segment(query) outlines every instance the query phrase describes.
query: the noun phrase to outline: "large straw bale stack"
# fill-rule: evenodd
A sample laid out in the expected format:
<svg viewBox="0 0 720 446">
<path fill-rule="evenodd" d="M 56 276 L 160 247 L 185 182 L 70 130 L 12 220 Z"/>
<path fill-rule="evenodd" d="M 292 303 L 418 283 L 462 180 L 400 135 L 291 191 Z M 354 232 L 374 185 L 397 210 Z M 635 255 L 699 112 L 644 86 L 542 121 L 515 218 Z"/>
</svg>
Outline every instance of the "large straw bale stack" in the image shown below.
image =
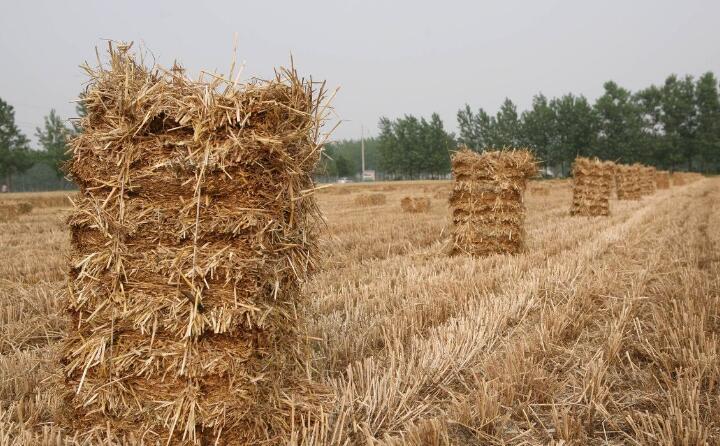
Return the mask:
<svg viewBox="0 0 720 446">
<path fill-rule="evenodd" d="M 647 195 L 651 195 L 655 193 L 656 189 L 656 168 L 649 166 L 643 166 L 641 172 L 641 193 L 643 196 Z"/>
<path fill-rule="evenodd" d="M 401 201 L 401 207 L 404 212 L 413 213 L 421 213 L 428 212 L 430 209 L 431 202 L 429 197 L 404 197 Z"/>
<path fill-rule="evenodd" d="M 610 215 L 609 202 L 613 186 L 613 180 L 615 167 L 615 163 L 601 161 L 596 158 L 592 159 L 581 157 L 577 157 L 574 162 L 573 167 L 573 175 L 574 179 L 573 188 L 573 199 L 571 211 L 571 215 L 590 216 L 605 216 Z"/>
<path fill-rule="evenodd" d="M 85 67 L 91 79 L 83 100 L 88 114 L 80 121 L 84 131 L 73 141 L 73 157 L 67 169 L 81 191 L 70 219 L 72 264 L 67 285 L 66 308 L 71 322 L 61 353 L 66 389 L 64 409 L 57 416 L 70 435 L 87 444 L 151 444 L 194 445 L 287 444 L 290 428 L 314 418 L 322 402 L 313 393 L 301 365 L 306 349 L 297 311 L 301 282 L 316 264 L 315 229 L 319 219 L 311 175 L 319 157 L 318 133 L 324 114 L 322 86 L 298 78 L 295 70 L 279 70 L 273 79 L 241 85 L 213 76 L 210 81 L 191 81 L 178 66 L 169 71 L 146 67 L 135 59 L 127 45 L 110 45 L 108 66 Z"/>
<path fill-rule="evenodd" d="M 451 254 L 463 253 L 478 256 L 484 256 L 499 253 L 515 254 L 524 251 L 525 233 L 524 229 L 525 211 L 523 195 L 528 179 L 537 173 L 537 167 L 533 156 L 528 150 L 511 150 L 487 151 L 481 154 L 462 148 L 452 156 L 452 169 L 455 181 L 450 200 L 453 224 Z"/>
<path fill-rule="evenodd" d="M 631 165 L 616 165 L 615 170 L 615 174 L 617 193 L 618 200 L 638 200 L 642 197 L 641 190 L 641 179 L 643 166 L 636 164 Z"/>
<path fill-rule="evenodd" d="M 670 176 L 668 171 L 657 171 L 655 177 L 656 184 L 658 189 L 668 189 L 670 186 Z"/>
</svg>

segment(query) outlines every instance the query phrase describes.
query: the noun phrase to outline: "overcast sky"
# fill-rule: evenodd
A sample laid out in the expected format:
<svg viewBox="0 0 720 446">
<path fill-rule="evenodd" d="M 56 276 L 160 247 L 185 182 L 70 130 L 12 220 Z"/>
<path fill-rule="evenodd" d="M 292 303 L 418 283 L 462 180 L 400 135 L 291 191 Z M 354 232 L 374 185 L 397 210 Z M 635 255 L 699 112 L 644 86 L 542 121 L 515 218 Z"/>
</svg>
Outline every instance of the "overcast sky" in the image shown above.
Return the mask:
<svg viewBox="0 0 720 446">
<path fill-rule="evenodd" d="M 438 111 L 449 130 L 456 131 L 456 111 L 466 103 L 494 113 L 506 96 L 524 110 L 538 91 L 552 97 L 572 91 L 594 100 L 602 91 L 602 82 L 612 79 L 632 91 L 663 80 L 670 73 L 699 75 L 709 70 L 720 76 L 720 1 L 510 1 L 267 1 L 70 1 L 4 1 L 0 13 L 0 97 L 15 107 L 17 122 L 29 137 L 52 107 L 66 119 L 74 115 L 73 101 L 86 79 L 78 67 L 84 60 L 94 60 L 95 46 L 104 47 L 103 39 L 134 41 L 148 47 L 161 65 L 170 65 L 177 58 L 194 77 L 201 68 L 227 72 L 232 59 L 233 33 L 239 36 L 238 59 L 246 61 L 245 76 L 267 77 L 275 66 L 287 64 L 291 53 L 300 72 L 341 88 L 334 104 L 337 115 L 344 121 L 334 138 L 359 137 L 361 124 L 376 134 L 379 116 L 394 118 L 407 113 L 425 116 Z"/>
</svg>

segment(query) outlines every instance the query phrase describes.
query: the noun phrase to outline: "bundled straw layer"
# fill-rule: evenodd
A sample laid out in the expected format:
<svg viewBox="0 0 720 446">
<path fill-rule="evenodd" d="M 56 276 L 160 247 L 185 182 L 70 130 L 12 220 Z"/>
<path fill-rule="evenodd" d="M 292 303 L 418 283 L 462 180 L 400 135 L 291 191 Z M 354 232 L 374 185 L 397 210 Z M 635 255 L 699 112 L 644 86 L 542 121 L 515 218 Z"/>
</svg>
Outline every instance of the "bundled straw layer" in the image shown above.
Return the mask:
<svg viewBox="0 0 720 446">
<path fill-rule="evenodd" d="M 292 425 L 312 418 L 316 404 L 299 364 L 305 351 L 298 325 L 297 302 L 302 299 L 299 286 L 316 262 L 314 230 L 318 217 L 311 175 L 319 156 L 318 133 L 323 117 L 323 88 L 299 78 L 294 70 L 281 69 L 272 80 L 239 85 L 214 76 L 210 82 L 192 81 L 176 66 L 172 70 L 150 69 L 135 61 L 127 46 L 110 46 L 108 67 L 86 68 L 91 80 L 83 100 L 88 114 L 82 120 L 83 131 L 72 143 L 74 155 L 67 169 L 81 190 L 70 222 L 72 234 L 72 264 L 67 285 L 66 305 L 71 321 L 61 355 L 67 392 L 62 422 L 71 434 L 91 442 L 104 437 L 120 444 L 167 444 L 180 445 L 286 443 Z"/>
<path fill-rule="evenodd" d="M 641 172 L 641 195 L 651 195 L 655 193 L 656 189 L 656 168 L 649 166 L 643 166 Z"/>
<path fill-rule="evenodd" d="M 537 170 L 534 158 L 528 150 L 512 150 L 490 151 L 480 154 L 473 152 L 466 148 L 462 148 L 452 157 L 452 169 L 455 181 L 450 201 L 453 223 L 451 254 L 464 253 L 477 256 L 482 256 L 499 253 L 515 254 L 524 250 L 525 233 L 524 229 L 525 211 L 523 195 L 528 179 L 536 174 Z"/>
<path fill-rule="evenodd" d="M 431 203 L 430 198 L 424 197 L 404 197 L 401 201 L 401 207 L 404 212 L 415 213 L 419 213 L 428 212 L 430 208 Z"/>
<path fill-rule="evenodd" d="M 594 216 L 606 216 L 610 214 L 609 201 L 612 192 L 615 164 L 611 162 L 604 162 L 597 159 L 590 159 L 582 157 L 575 158 L 573 169 L 573 175 L 574 179 L 573 188 L 573 201 L 571 211 L 571 215 Z"/>
<path fill-rule="evenodd" d="M 670 186 L 670 176 L 668 171 L 657 171 L 655 177 L 656 184 L 658 189 L 668 189 Z"/>
<path fill-rule="evenodd" d="M 641 192 L 642 170 L 643 166 L 639 164 L 634 164 L 632 165 L 617 165 L 615 169 L 616 186 L 617 190 L 617 196 L 619 200 L 639 200 L 642 196 Z"/>
</svg>

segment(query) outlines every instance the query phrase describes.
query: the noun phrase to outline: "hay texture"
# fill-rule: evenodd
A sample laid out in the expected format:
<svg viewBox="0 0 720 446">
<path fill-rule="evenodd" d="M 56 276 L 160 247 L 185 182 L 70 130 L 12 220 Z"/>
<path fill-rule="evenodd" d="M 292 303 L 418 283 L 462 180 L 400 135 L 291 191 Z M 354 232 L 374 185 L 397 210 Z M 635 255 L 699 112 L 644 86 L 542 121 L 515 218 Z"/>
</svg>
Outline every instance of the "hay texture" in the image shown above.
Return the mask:
<svg viewBox="0 0 720 446">
<path fill-rule="evenodd" d="M 214 75 L 208 80 L 190 80 L 177 65 L 171 71 L 142 65 L 125 45 L 110 45 L 107 65 L 85 68 L 91 79 L 83 100 L 88 113 L 81 121 L 83 131 L 72 143 L 73 157 L 66 169 L 80 189 L 71 218 L 71 264 L 65 303 L 70 322 L 61 353 L 66 390 L 64 409 L 57 417 L 71 436 L 90 443 L 115 444 L 229 445 L 286 443 L 291 426 L 312 418 L 314 403 L 299 363 L 305 353 L 296 306 L 301 299 L 300 283 L 315 266 L 316 246 L 314 231 L 319 218 L 311 175 L 319 157 L 318 135 L 323 113 L 323 87 L 299 78 L 294 70 L 280 69 L 272 80 L 237 84 Z"/>
<path fill-rule="evenodd" d="M 354 202 L 356 205 L 363 206 L 372 206 L 381 205 L 385 204 L 387 200 L 385 195 L 381 193 L 368 193 L 364 194 L 361 194 L 355 197 Z"/>
<path fill-rule="evenodd" d="M 400 202 L 402 210 L 409 213 L 420 213 L 429 212 L 431 204 L 430 198 L 426 197 L 404 197 Z"/>
<path fill-rule="evenodd" d="M 641 190 L 641 184 L 642 166 L 638 164 L 634 164 L 632 165 L 616 165 L 615 170 L 615 176 L 617 192 L 617 196 L 619 200 L 638 200 L 642 197 Z"/>
<path fill-rule="evenodd" d="M 670 176 L 668 171 L 656 171 L 655 178 L 657 189 L 666 189 L 670 188 Z"/>
<path fill-rule="evenodd" d="M 572 171 L 574 180 L 573 187 L 573 200 L 571 210 L 571 215 L 586 216 L 605 216 L 610 215 L 609 202 L 613 187 L 615 164 L 611 162 L 600 161 L 596 158 L 592 159 L 581 157 L 577 157 L 574 162 Z"/>
<path fill-rule="evenodd" d="M 30 202 L 26 201 L 14 200 L 5 200 L 0 202 L 0 221 L 9 221 L 14 220 L 18 217 L 22 215 L 28 214 L 33 211 L 33 206 Z"/>
<path fill-rule="evenodd" d="M 656 168 L 649 166 L 643 166 L 641 170 L 641 195 L 645 196 L 654 194 L 656 191 Z"/>
<path fill-rule="evenodd" d="M 494 254 L 515 254 L 524 251 L 525 229 L 524 231 L 525 211 L 523 195 L 528 179 L 537 174 L 537 167 L 533 156 L 528 150 L 511 150 L 489 151 L 479 154 L 466 148 L 462 148 L 452 156 L 452 170 L 455 180 L 450 202 L 453 224 L 450 254 L 469 254 L 475 256 L 484 256 Z"/>
</svg>

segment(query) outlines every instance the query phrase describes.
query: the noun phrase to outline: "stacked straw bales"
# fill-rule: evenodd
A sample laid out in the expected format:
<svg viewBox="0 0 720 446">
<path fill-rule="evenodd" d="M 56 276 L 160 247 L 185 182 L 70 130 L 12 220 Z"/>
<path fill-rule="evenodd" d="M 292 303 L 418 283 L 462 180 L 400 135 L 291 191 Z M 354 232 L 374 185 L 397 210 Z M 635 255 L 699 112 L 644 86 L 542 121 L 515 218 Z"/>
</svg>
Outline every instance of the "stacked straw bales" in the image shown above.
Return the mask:
<svg viewBox="0 0 720 446">
<path fill-rule="evenodd" d="M 499 253 L 515 254 L 524 251 L 525 233 L 524 229 L 525 211 L 523 195 L 528 179 L 536 174 L 537 170 L 534 158 L 528 150 L 512 150 L 490 151 L 480 154 L 473 152 L 466 148 L 462 148 L 452 156 L 452 169 L 455 181 L 450 200 L 453 224 L 451 255 L 463 253 L 478 256 L 484 256 Z"/>
<path fill-rule="evenodd" d="M 361 194 L 355 197 L 354 201 L 356 205 L 363 206 L 371 206 L 382 205 L 386 203 L 386 196 L 381 193 L 369 193 L 367 194 Z"/>
<path fill-rule="evenodd" d="M 641 171 L 641 179 L 640 183 L 641 187 L 641 195 L 645 196 L 654 194 L 656 190 L 656 168 L 649 166 L 642 166 Z"/>
<path fill-rule="evenodd" d="M 571 211 L 571 215 L 590 216 L 606 216 L 610 214 L 609 203 L 610 197 L 612 192 L 615 164 L 611 162 L 604 162 L 597 159 L 590 159 L 582 157 L 575 158 L 573 166 L 573 175 L 574 179 L 573 188 L 573 199 Z"/>
<path fill-rule="evenodd" d="M 428 212 L 430 208 L 431 203 L 430 198 L 426 197 L 404 197 L 401 201 L 401 207 L 404 212 L 415 213 L 421 213 Z"/>
<path fill-rule="evenodd" d="M 642 166 L 638 164 L 631 165 L 617 165 L 615 168 L 615 175 L 618 200 L 639 200 L 642 196 L 641 190 L 642 186 L 641 182 L 642 170 Z"/>
<path fill-rule="evenodd" d="M 316 262 L 315 228 L 319 215 L 312 192 L 312 173 L 319 156 L 318 133 L 324 114 L 322 86 L 298 78 L 296 71 L 281 69 L 272 80 L 239 85 L 213 76 L 211 81 L 191 81 L 178 66 L 171 70 L 149 69 L 137 62 L 126 45 L 110 46 L 108 66 L 85 67 L 91 79 L 83 101 L 88 111 L 81 123 L 84 131 L 73 141 L 73 158 L 67 168 L 81 191 L 70 222 L 72 235 L 72 264 L 67 285 L 66 307 L 71 321 L 61 354 L 67 393 L 59 422 L 83 444 L 161 444 L 186 445 L 286 443 L 291 426 L 313 418 L 319 405 L 300 366 L 305 353 L 296 306 L 301 299 L 300 284 Z"/>
<path fill-rule="evenodd" d="M 670 176 L 668 171 L 657 171 L 655 177 L 656 184 L 658 189 L 668 189 L 670 186 Z"/>
</svg>

